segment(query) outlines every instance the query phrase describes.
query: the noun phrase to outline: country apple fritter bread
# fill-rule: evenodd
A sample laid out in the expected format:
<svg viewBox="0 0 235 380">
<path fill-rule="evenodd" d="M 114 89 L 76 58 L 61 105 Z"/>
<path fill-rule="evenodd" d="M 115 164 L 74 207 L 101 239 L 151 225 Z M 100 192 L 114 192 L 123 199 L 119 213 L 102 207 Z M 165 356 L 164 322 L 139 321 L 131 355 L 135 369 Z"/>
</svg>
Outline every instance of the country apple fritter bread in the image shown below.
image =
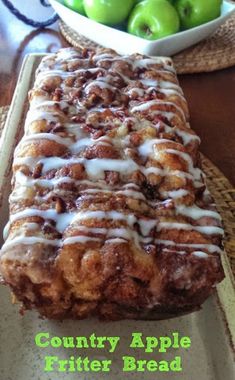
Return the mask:
<svg viewBox="0 0 235 380">
<path fill-rule="evenodd" d="M 69 48 L 45 57 L 38 68 L 34 86 L 29 95 L 30 106 L 25 123 L 25 134 L 16 149 L 13 164 L 12 192 L 10 196 L 10 219 L 5 231 L 5 243 L 2 248 L 0 260 L 3 277 L 25 309 L 37 308 L 40 314 L 49 318 L 83 318 L 93 315 L 110 320 L 119 318 L 156 319 L 174 316 L 198 309 L 224 276 L 220 258 L 222 235 L 221 220 L 205 184 L 198 151 L 200 140 L 190 128 L 187 104 L 178 83 L 171 59 L 167 58 L 150 58 L 142 55 L 120 56 L 111 50 L 103 49 L 95 51 Z"/>
</svg>

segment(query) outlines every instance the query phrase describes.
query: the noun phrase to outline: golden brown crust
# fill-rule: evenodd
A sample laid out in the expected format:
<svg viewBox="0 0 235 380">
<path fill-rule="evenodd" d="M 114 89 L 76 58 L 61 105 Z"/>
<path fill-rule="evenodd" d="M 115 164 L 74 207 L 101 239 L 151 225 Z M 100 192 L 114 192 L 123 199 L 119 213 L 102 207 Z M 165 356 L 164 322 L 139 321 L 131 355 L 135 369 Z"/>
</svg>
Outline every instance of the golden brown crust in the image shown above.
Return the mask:
<svg viewBox="0 0 235 380">
<path fill-rule="evenodd" d="M 83 318 L 94 315 L 110 320 L 122 318 L 159 319 L 182 314 L 199 308 L 201 304 L 211 293 L 214 287 L 223 277 L 220 255 L 222 229 L 220 219 L 205 185 L 198 153 L 199 139 L 189 127 L 187 104 L 178 83 L 171 60 L 167 58 L 151 58 L 138 55 L 123 57 L 108 49 L 95 51 L 89 50 L 64 49 L 43 59 L 38 70 L 34 87 L 29 93 L 30 106 L 25 125 L 25 135 L 16 150 L 13 166 L 13 189 L 10 199 L 10 221 L 6 231 L 6 242 L 1 251 L 0 263 L 5 282 L 10 285 L 17 297 L 27 309 L 36 308 L 44 316 L 51 318 Z"/>
</svg>

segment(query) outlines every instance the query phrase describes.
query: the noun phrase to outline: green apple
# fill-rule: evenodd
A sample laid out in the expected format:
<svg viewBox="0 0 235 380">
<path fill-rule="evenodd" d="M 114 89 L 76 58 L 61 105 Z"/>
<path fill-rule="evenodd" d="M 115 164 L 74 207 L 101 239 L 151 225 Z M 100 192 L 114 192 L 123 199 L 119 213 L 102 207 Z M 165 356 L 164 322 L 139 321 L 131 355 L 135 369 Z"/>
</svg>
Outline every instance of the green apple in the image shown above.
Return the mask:
<svg viewBox="0 0 235 380">
<path fill-rule="evenodd" d="M 175 33 L 179 31 L 180 24 L 178 15 L 174 7 L 170 4 L 168 0 L 144 0 L 136 5 L 130 15 L 128 22 L 128 33 L 150 40 L 155 40 Z"/>
<path fill-rule="evenodd" d="M 166 0 L 168 1 L 172 4 L 174 4 L 175 0 Z M 145 0 L 135 0 L 136 4 L 137 3 L 144 1 Z"/>
<path fill-rule="evenodd" d="M 174 5 L 179 15 L 182 29 L 187 29 L 195 27 L 210 21 L 220 16 L 221 10 L 222 0 L 175 0 Z"/>
<path fill-rule="evenodd" d="M 115 25 L 120 23 L 124 21 L 128 16 L 136 0 L 127 0 L 123 1 L 117 0 L 84 0 L 83 2 L 87 16 L 91 19 L 104 24 L 111 25 Z"/>
<path fill-rule="evenodd" d="M 77 12 L 83 15 L 85 15 L 85 11 L 83 3 L 83 0 L 64 0 L 64 4 L 68 7 Z"/>
</svg>

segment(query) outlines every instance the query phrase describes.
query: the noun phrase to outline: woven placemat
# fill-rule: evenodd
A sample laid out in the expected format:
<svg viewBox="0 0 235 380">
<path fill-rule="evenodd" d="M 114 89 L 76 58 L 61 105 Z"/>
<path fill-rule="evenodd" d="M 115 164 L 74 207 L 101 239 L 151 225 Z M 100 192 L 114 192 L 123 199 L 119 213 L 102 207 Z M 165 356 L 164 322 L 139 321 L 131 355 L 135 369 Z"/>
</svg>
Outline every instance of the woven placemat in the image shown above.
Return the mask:
<svg viewBox="0 0 235 380">
<path fill-rule="evenodd" d="M 209 189 L 215 200 L 218 210 L 222 217 L 226 236 L 225 239 L 225 249 L 230 261 L 232 270 L 235 277 L 235 190 L 227 179 L 216 166 L 214 166 L 210 160 L 202 156 L 203 169 L 207 177 L 207 182 Z M 2 132 L 9 108 L 10 107 L 0 107 L 0 137 Z"/>
<path fill-rule="evenodd" d="M 7 115 L 9 108 L 9 106 L 3 106 L 5 107 L 0 107 L 0 136 L 1 138 L 2 130 L 3 130 Z"/>
<path fill-rule="evenodd" d="M 221 25 L 218 29 L 211 37 L 193 46 L 174 56 L 173 58 L 176 69 L 179 74 L 189 73 L 208 72 L 230 67 L 235 65 L 235 12 L 222 26 Z M 82 47 L 80 46 L 96 48 L 97 44 L 81 35 L 76 32 L 62 21 L 60 21 L 59 25 L 61 33 L 70 44 L 76 47 Z"/>
</svg>

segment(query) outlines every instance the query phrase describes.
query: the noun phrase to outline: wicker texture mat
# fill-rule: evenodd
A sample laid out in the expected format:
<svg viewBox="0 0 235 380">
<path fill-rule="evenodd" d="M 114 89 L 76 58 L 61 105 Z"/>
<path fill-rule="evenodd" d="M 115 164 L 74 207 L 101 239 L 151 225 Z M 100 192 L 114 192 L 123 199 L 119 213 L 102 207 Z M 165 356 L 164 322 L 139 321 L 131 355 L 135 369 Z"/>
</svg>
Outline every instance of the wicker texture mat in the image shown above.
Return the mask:
<svg viewBox="0 0 235 380">
<path fill-rule="evenodd" d="M 187 49 L 173 57 L 175 66 L 179 74 L 187 73 L 208 72 L 230 67 L 235 65 L 235 12 L 211 37 Z M 82 46 L 95 48 L 99 45 L 81 35 L 76 32 L 64 23 L 61 20 L 59 24 L 61 33 L 70 44 L 76 47 L 80 47 Z"/>
<path fill-rule="evenodd" d="M 230 183 L 226 177 L 224 177 L 217 167 L 212 164 L 210 160 L 209 160 L 203 156 L 202 159 L 203 169 L 206 175 L 207 179 L 207 183 L 211 193 L 215 200 L 218 210 L 222 216 L 225 232 L 225 249 L 228 256 L 230 260 L 231 265 L 234 276 L 235 276 L 235 190 Z M 2 107 L 0 110 L 0 137 L 2 132 L 7 115 L 9 107 Z"/>
<path fill-rule="evenodd" d="M 9 108 L 9 106 L 4 106 L 6 107 L 0 107 L 0 136 L 1 138 L 2 131 L 4 127 L 5 122 Z"/>
</svg>

